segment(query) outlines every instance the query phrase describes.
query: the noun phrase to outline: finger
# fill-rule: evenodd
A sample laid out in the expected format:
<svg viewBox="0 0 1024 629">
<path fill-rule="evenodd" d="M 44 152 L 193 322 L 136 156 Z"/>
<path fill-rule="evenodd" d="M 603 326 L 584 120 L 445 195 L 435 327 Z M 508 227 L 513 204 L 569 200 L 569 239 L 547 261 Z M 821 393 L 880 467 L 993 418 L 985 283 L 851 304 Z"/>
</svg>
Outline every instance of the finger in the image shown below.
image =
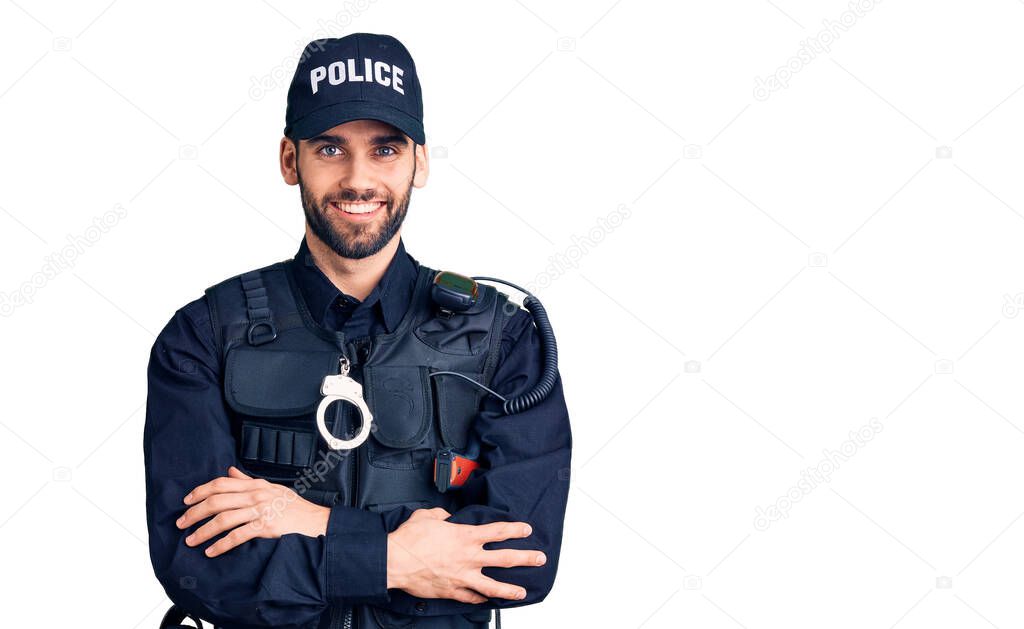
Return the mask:
<svg viewBox="0 0 1024 629">
<path fill-rule="evenodd" d="M 251 480 L 252 478 L 241 471 L 241 470 L 234 466 L 230 466 L 228 470 L 229 477 L 235 478 L 246 479 Z"/>
<path fill-rule="evenodd" d="M 524 588 L 495 580 L 481 573 L 476 576 L 468 585 L 474 590 L 488 597 L 515 600 L 520 600 L 525 598 L 526 592 Z"/>
<path fill-rule="evenodd" d="M 461 587 L 454 590 L 451 597 L 455 600 L 460 602 L 476 604 L 485 602 L 489 599 L 470 589 Z"/>
<path fill-rule="evenodd" d="M 474 533 L 476 540 L 480 543 L 503 541 L 508 539 L 528 537 L 532 532 L 532 528 L 529 524 L 522 522 L 496 522 L 483 525 L 473 525 L 475 530 Z"/>
<path fill-rule="evenodd" d="M 206 549 L 206 555 L 209 557 L 214 557 L 224 553 L 250 540 L 262 536 L 262 529 L 258 527 L 254 526 L 254 522 L 250 522 L 236 528 Z"/>
<path fill-rule="evenodd" d="M 482 561 L 482 566 L 505 567 L 530 566 L 538 566 L 546 564 L 546 557 L 543 552 L 528 550 L 501 549 L 499 550 L 485 550 L 480 553 L 479 560 Z"/>
<path fill-rule="evenodd" d="M 186 510 L 176 523 L 179 529 L 184 529 L 202 520 L 227 510 L 257 505 L 258 501 L 258 492 L 250 492 L 219 494 L 214 495 L 193 506 Z"/>
<path fill-rule="evenodd" d="M 214 537 L 219 534 L 259 518 L 259 511 L 254 507 L 231 510 L 217 515 L 186 538 L 185 543 L 190 546 L 196 546 Z"/>
<path fill-rule="evenodd" d="M 189 505 L 197 503 L 215 494 L 236 492 L 240 492 L 255 489 L 260 481 L 254 479 L 249 480 L 227 477 L 218 477 L 211 481 L 197 487 L 184 498 L 184 503 Z"/>
</svg>

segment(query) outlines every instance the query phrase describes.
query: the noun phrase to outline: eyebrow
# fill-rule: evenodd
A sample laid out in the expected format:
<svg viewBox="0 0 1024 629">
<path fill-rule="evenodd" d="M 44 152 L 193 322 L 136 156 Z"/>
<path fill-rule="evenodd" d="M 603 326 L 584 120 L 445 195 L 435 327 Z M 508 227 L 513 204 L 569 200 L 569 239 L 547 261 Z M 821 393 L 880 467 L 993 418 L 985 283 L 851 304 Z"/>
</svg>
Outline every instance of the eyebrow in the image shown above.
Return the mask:
<svg viewBox="0 0 1024 629">
<path fill-rule="evenodd" d="M 405 146 L 409 144 L 405 135 L 401 134 L 386 134 L 372 137 L 370 143 L 376 146 L 388 144 L 397 144 Z M 306 141 L 311 144 L 323 142 L 341 145 L 347 145 L 348 141 L 345 137 L 331 134 L 321 134 L 307 140 Z"/>
</svg>

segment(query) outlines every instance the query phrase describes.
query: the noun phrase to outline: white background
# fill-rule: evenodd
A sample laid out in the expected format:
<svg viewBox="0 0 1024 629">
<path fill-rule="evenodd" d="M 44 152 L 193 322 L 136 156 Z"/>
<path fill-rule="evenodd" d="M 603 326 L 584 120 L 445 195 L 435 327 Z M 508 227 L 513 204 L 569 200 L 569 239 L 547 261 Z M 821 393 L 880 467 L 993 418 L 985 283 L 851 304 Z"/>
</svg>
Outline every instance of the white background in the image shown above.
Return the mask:
<svg viewBox="0 0 1024 629">
<path fill-rule="evenodd" d="M 1024 401 L 1019 394 L 1024 318 L 1022 145 L 1024 3 L 1008 0 L 966 3 L 884 0 L 854 15 L 845 2 L 793 0 L 681 3 L 628 0 L 553 4 L 534 0 L 436 4 L 382 0 L 355 3 L 70 1 L 0 1 L 0 109 L 4 145 L 0 194 L 0 344 L 4 404 L 0 432 L 2 597 L 8 625 L 64 627 L 86 614 L 90 624 L 155 628 L 168 602 L 151 572 L 147 550 L 141 439 L 148 353 L 155 336 L 176 309 L 222 278 L 293 255 L 304 227 L 297 189 L 283 184 L 276 164 L 288 83 L 299 51 L 311 39 L 360 31 L 395 34 L 412 51 L 423 83 L 431 170 L 428 186 L 415 192 L 403 236 L 411 254 L 427 265 L 528 284 L 543 298 L 557 332 L 574 440 L 572 487 L 557 585 L 544 603 L 505 613 L 507 627 L 1015 627 L 1024 622 L 1020 560 L 1024 545 Z M 119 204 L 125 214 L 52 278 L 39 275 L 47 261 Z M 756 82 L 788 66 L 786 87 L 755 96 Z M 629 218 L 608 230 L 598 220 L 624 208 Z M 829 471 L 829 481 L 800 486 L 807 470 Z M 786 518 L 757 521 L 758 508 L 782 507 Z M 810 43 L 829 44 L 812 58 L 797 56 Z M 871 440 L 844 444 L 862 428 Z"/>
</svg>

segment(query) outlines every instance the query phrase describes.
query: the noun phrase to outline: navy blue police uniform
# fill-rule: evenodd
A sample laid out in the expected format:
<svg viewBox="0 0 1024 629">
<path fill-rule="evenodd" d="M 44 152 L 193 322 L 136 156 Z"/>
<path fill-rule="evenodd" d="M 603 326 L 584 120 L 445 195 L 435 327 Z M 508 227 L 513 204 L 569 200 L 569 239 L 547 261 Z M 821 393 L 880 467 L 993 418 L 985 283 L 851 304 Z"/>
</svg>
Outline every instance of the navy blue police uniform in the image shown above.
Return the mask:
<svg viewBox="0 0 1024 629">
<path fill-rule="evenodd" d="M 224 280 L 176 312 L 157 338 L 150 357 L 144 445 L 150 553 L 156 576 L 181 615 L 187 613 L 225 628 L 274 627 L 446 628 L 489 626 L 493 610 L 537 603 L 549 595 L 557 570 L 569 484 L 572 438 L 560 377 L 544 369 L 545 335 L 528 312 L 511 302 L 506 294 L 484 283 L 470 309 L 454 313 L 438 308 L 430 291 L 438 273 L 409 255 L 402 239 L 379 284 L 361 301 L 340 291 L 315 264 L 304 239 L 293 258 Z M 502 521 L 526 521 L 533 527 L 530 537 L 488 544 L 488 548 L 540 549 L 548 557 L 544 567 L 483 568 L 484 575 L 526 588 L 525 600 L 493 599 L 474 605 L 447 599 L 422 599 L 386 586 L 387 537 L 417 509 L 437 506 L 452 512 L 451 522 L 474 525 Z M 359 84 L 355 111 L 336 105 L 299 104 L 313 82 L 322 97 L 358 77 L 374 77 L 374 88 L 421 98 L 411 58 L 398 41 L 386 36 L 359 34 L 310 44 L 289 94 L 289 136 L 303 137 L 352 118 L 384 119 L 422 143 L 422 103 L 399 112 L 391 96 L 374 102 Z M 175 524 L 186 508 L 181 499 L 193 488 L 225 473 L 231 464 L 256 477 L 291 486 L 305 498 L 331 509 L 325 536 L 294 535 L 253 539 L 216 558 L 202 552 L 215 540 L 190 548 L 183 540 L 202 523 L 181 531 Z M 337 373 L 342 358 L 362 387 L 374 421 L 367 441 L 355 449 L 333 450 L 317 432 L 315 419 L 323 378 Z M 479 466 L 459 487 L 441 488 L 435 466 L 440 452 L 473 452 Z M 348 437 L 362 424 L 355 406 L 336 402 L 327 412 L 331 434 Z M 511 409 L 505 400 L 528 396 L 548 379 L 547 395 Z M 496 396 L 466 381 L 486 385 Z"/>
</svg>

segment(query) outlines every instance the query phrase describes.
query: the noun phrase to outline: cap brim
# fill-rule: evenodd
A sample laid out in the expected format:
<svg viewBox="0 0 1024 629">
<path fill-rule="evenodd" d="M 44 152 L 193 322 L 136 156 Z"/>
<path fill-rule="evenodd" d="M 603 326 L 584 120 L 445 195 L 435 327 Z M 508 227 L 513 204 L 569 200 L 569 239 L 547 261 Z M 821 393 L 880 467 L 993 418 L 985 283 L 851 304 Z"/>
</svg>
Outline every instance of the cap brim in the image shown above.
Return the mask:
<svg viewBox="0 0 1024 629">
<path fill-rule="evenodd" d="M 368 101 L 348 101 L 325 106 L 310 113 L 285 128 L 284 134 L 293 139 L 308 139 L 340 124 L 361 119 L 372 119 L 390 124 L 409 136 L 416 144 L 425 145 L 425 136 L 422 123 L 400 110 L 381 103 Z"/>
</svg>

